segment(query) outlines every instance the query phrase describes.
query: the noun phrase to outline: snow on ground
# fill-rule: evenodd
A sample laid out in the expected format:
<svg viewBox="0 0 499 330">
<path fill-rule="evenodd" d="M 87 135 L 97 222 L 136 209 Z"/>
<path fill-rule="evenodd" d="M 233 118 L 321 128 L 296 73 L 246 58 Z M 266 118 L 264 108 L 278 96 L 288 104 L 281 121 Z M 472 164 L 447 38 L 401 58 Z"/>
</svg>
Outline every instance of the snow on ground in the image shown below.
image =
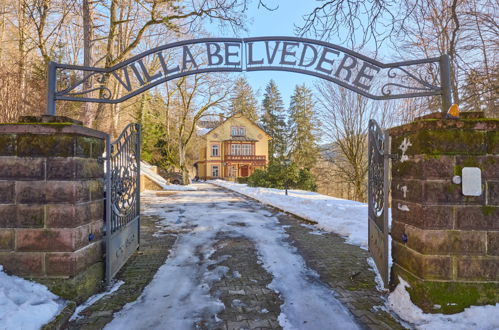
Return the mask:
<svg viewBox="0 0 499 330">
<path fill-rule="evenodd" d="M 339 329 L 358 329 L 351 316 L 345 308 L 334 296 L 334 292 L 320 282 L 318 274 L 306 267 L 305 262 L 295 249 L 286 242 L 287 235 L 276 217 L 265 209 L 255 209 L 239 198 L 218 190 L 200 190 L 167 197 L 156 196 L 153 192 L 143 194 L 144 214 L 156 215 L 164 219 L 160 223 L 165 231 L 177 230 L 179 236 L 165 264 L 160 268 L 151 282 L 136 301 L 125 306 L 105 329 L 139 328 L 144 329 L 191 329 L 193 324 L 202 320 L 208 320 L 207 328 L 213 327 L 217 320 L 216 316 L 225 306 L 221 301 L 210 295 L 210 286 L 231 271 L 227 267 L 215 265 L 222 260 L 211 260 L 210 256 L 217 250 L 217 235 L 229 237 L 244 237 L 251 240 L 255 245 L 260 263 L 274 278 L 268 287 L 280 293 L 283 302 L 279 322 L 284 329 L 330 329 L 332 325 Z M 199 185 L 205 188 L 209 185 Z"/>
<path fill-rule="evenodd" d="M 220 180 L 213 180 L 209 182 L 237 192 L 253 198 L 265 204 L 270 205 L 303 218 L 317 223 L 317 227 L 326 231 L 334 232 L 346 238 L 347 243 L 359 246 L 365 250 L 368 246 L 368 241 L 367 204 L 323 195 L 313 192 L 298 190 L 288 190 L 288 196 L 285 195 L 283 190 L 269 188 L 249 187 L 245 184 L 241 184 Z"/>
<path fill-rule="evenodd" d="M 82 304 L 78 306 L 75 310 L 75 311 L 69 320 L 70 321 L 76 320 L 80 318 L 82 318 L 83 317 L 78 314 L 89 307 L 104 297 L 113 293 L 119 289 L 121 285 L 125 283 L 126 282 L 120 281 L 116 281 L 111 287 L 109 290 L 94 295 L 90 297 Z"/>
<path fill-rule="evenodd" d="M 417 329 L 432 330 L 446 330 L 469 329 L 492 330 L 499 329 L 499 302 L 495 305 L 479 306 L 472 306 L 459 313 L 450 315 L 438 314 L 426 314 L 417 306 L 412 303 L 406 289 L 410 285 L 399 277 L 400 283 L 392 293 L 388 296 L 388 306 L 406 321 L 414 324 Z"/>
<path fill-rule="evenodd" d="M 140 168 L 141 174 L 147 176 L 151 180 L 160 186 L 163 190 L 186 191 L 192 191 L 196 190 L 196 187 L 189 185 L 173 185 L 168 182 L 160 175 L 155 173 L 152 169 L 153 166 L 145 162 L 141 162 Z"/>
<path fill-rule="evenodd" d="M 0 264 L 0 329 L 20 329 L 24 330 L 39 329 L 45 324 L 51 321 L 65 306 L 65 301 L 52 293 L 44 286 L 38 283 L 32 282 L 16 276 L 9 276 L 3 272 L 3 268 Z"/>
<path fill-rule="evenodd" d="M 318 223 L 316 227 L 328 231 L 338 233 L 346 238 L 347 243 L 357 245 L 363 248 L 367 248 L 368 238 L 367 204 L 335 198 L 312 192 L 297 190 L 288 190 L 289 196 L 284 196 L 284 190 L 254 187 L 220 180 L 215 180 L 210 182 L 253 198 L 265 204 L 271 205 L 288 212 Z M 401 319 L 414 325 L 417 329 L 432 330 L 442 330 L 475 329 L 488 330 L 499 329 L 499 304 L 483 306 L 472 306 L 461 313 L 451 315 L 437 314 L 427 314 L 411 302 L 409 294 L 406 289 L 408 283 L 402 280 L 394 291 L 388 296 L 387 307 L 396 313 Z M 378 290 L 383 291 L 383 283 L 372 258 L 368 258 L 368 264 L 376 274 L 376 282 Z"/>
</svg>

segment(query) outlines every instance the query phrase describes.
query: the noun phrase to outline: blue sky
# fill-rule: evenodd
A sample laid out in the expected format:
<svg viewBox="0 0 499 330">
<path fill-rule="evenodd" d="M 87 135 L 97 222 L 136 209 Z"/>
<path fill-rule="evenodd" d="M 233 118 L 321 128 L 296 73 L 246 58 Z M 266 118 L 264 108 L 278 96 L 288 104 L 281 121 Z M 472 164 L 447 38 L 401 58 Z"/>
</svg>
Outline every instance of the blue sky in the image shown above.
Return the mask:
<svg viewBox="0 0 499 330">
<path fill-rule="evenodd" d="M 302 24 L 302 16 L 312 10 L 318 4 L 313 0 L 287 0 L 283 1 L 271 0 L 265 1 L 270 7 L 274 7 L 278 4 L 278 9 L 274 11 L 269 11 L 261 7 L 257 7 L 258 0 L 254 0 L 251 5 L 247 14 L 249 20 L 248 31 L 243 33 L 238 37 L 278 36 L 294 36 L 294 26 Z M 255 92 L 259 92 L 257 96 L 260 104 L 262 100 L 265 88 L 271 78 L 275 80 L 282 96 L 285 107 L 289 107 L 290 98 L 296 85 L 305 83 L 308 87 L 312 88 L 314 83 L 317 79 L 307 75 L 284 72 L 270 71 L 254 72 L 244 73 L 253 88 Z M 211 32 L 216 36 L 228 36 L 216 31 Z"/>
</svg>

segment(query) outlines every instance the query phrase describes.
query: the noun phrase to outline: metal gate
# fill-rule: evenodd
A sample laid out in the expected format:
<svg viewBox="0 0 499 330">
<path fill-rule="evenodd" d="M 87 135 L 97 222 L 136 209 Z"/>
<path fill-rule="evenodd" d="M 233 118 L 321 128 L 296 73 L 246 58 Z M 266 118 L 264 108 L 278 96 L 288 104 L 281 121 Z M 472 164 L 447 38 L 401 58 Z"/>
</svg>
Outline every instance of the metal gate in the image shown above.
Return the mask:
<svg viewBox="0 0 499 330">
<path fill-rule="evenodd" d="M 107 160 L 106 169 L 106 279 L 108 286 L 112 279 L 139 246 L 140 230 L 140 124 L 129 124 L 112 144 L 108 135 L 106 146 L 106 156 Z"/>
<path fill-rule="evenodd" d="M 389 282 L 388 245 L 388 203 L 390 184 L 389 176 L 390 144 L 389 136 L 387 132 L 383 132 L 378 124 L 375 120 L 370 120 L 368 132 L 368 233 L 368 242 L 369 250 L 381 275 L 385 288 L 387 288 Z"/>
</svg>

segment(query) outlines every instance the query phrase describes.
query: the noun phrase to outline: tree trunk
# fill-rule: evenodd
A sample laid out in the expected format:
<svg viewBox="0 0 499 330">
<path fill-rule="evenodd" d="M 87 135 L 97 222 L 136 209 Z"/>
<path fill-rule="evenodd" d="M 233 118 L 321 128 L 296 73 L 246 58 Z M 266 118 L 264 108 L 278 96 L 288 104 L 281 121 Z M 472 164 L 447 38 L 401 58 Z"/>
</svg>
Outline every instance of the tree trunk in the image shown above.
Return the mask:
<svg viewBox="0 0 499 330">
<path fill-rule="evenodd" d="M 181 138 L 178 145 L 179 147 L 179 162 L 180 168 L 182 172 L 182 184 L 186 185 L 190 183 L 189 174 L 186 164 L 186 148 Z"/>
<path fill-rule="evenodd" d="M 83 64 L 85 66 L 94 66 L 93 59 L 92 45 L 93 35 L 92 8 L 89 0 L 83 0 L 82 10 L 83 20 L 83 51 L 84 55 Z M 93 104 L 89 102 L 84 102 L 81 110 L 80 117 L 84 124 L 89 126 L 92 124 L 93 114 L 92 112 L 93 108 Z M 89 79 L 84 82 L 83 89 L 86 90 L 90 90 L 93 85 L 93 80 L 91 76 Z M 88 93 L 87 96 L 92 98 L 94 93 Z"/>
</svg>

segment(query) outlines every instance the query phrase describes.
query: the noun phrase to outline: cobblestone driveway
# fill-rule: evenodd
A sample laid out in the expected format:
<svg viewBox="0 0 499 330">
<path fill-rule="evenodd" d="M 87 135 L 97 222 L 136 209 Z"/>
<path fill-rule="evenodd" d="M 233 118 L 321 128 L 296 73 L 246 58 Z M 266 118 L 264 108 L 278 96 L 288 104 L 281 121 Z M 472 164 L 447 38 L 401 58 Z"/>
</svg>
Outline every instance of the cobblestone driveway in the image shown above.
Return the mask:
<svg viewBox="0 0 499 330">
<path fill-rule="evenodd" d="M 246 202 L 244 206 L 250 209 L 266 209 L 278 218 L 289 236 L 288 241 L 305 260 L 308 267 L 316 271 L 320 276 L 320 280 L 334 290 L 338 299 L 347 307 L 361 326 L 367 329 L 397 329 L 402 328 L 393 317 L 382 309 L 383 303 L 382 294 L 375 289 L 374 273 L 370 271 L 367 262 L 368 253 L 358 247 L 346 244 L 342 238 L 337 235 L 329 233 L 317 233 L 314 228 L 298 218 L 268 207 L 230 191 L 225 192 Z M 220 260 L 215 266 L 226 266 L 231 270 L 211 286 L 210 293 L 224 303 L 225 309 L 217 315 L 218 320 L 201 320 L 192 327 L 196 329 L 280 329 L 278 318 L 283 302 L 280 295 L 267 287 L 273 277 L 261 266 L 253 243 L 248 238 L 218 235 L 216 252 L 209 259 Z M 136 299 L 146 285 L 150 282 L 156 271 L 165 261 L 171 248 L 175 242 L 177 233 L 172 232 L 157 238 L 152 235 L 156 230 L 156 222 L 162 220 L 154 217 L 143 217 L 142 228 L 141 248 L 124 267 L 117 277 L 126 282 L 117 292 L 104 298 L 83 312 L 83 318 L 68 325 L 67 329 L 101 329 L 112 320 L 113 313 L 120 310 L 125 304 Z M 212 186 L 208 189 L 223 190 Z"/>
</svg>

